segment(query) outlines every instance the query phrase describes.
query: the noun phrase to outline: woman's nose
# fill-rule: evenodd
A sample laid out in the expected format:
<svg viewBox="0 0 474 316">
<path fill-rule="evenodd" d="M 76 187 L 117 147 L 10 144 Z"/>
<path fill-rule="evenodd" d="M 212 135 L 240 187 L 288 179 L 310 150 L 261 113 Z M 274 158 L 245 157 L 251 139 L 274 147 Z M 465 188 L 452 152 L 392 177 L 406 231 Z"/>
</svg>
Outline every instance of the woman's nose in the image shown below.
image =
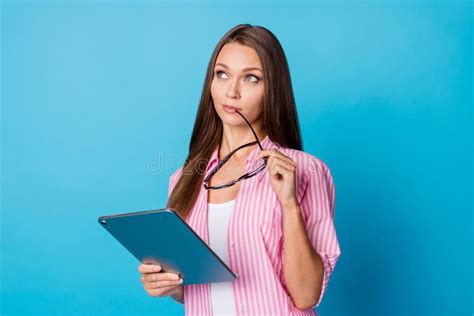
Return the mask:
<svg viewBox="0 0 474 316">
<path fill-rule="evenodd" d="M 227 97 L 231 98 L 235 98 L 238 97 L 239 93 L 238 81 L 231 81 L 228 86 L 227 91 Z"/>
</svg>

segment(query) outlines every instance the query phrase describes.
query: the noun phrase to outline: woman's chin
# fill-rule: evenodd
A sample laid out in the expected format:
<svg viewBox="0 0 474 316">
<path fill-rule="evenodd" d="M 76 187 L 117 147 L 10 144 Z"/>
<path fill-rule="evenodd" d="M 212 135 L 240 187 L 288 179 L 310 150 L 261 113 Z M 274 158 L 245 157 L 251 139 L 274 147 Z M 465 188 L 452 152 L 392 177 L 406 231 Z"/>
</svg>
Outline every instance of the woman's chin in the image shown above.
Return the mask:
<svg viewBox="0 0 474 316">
<path fill-rule="evenodd" d="M 227 114 L 223 114 L 225 115 L 221 116 L 221 119 L 223 123 L 229 126 L 242 127 L 244 126 L 248 128 L 248 126 L 244 120 L 237 114 L 233 115 Z"/>
</svg>

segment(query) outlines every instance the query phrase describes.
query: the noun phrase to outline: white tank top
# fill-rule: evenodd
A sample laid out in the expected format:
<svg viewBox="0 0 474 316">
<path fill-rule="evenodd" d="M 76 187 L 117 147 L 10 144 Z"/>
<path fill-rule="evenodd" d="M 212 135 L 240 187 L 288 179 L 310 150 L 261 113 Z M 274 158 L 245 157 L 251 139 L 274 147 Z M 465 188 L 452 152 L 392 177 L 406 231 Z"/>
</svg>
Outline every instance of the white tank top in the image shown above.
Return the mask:
<svg viewBox="0 0 474 316">
<path fill-rule="evenodd" d="M 228 244 L 227 235 L 228 223 L 235 204 L 235 199 L 233 200 L 216 204 L 212 203 L 208 203 L 208 220 L 209 242 L 210 247 L 227 265 L 229 264 L 227 244 Z M 211 283 L 211 298 L 213 315 L 236 315 L 235 305 L 232 284 L 231 282 L 219 282 L 215 283 Z"/>
</svg>

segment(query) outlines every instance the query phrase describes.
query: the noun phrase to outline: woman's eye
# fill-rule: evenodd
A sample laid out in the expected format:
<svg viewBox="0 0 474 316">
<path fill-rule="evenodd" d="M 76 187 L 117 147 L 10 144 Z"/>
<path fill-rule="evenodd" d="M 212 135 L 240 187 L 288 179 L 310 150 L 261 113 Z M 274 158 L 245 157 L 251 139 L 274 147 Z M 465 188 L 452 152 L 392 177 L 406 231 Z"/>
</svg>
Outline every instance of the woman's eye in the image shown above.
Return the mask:
<svg viewBox="0 0 474 316">
<path fill-rule="evenodd" d="M 250 80 L 248 81 L 254 82 L 258 82 L 260 80 L 257 76 L 250 74 L 246 76 L 246 79 L 253 76 L 254 80 Z M 225 74 L 225 72 L 221 71 L 216 71 L 215 73 L 218 78 L 224 78 L 219 75 L 224 74 Z"/>
<path fill-rule="evenodd" d="M 219 79 L 220 77 L 218 76 L 222 73 L 223 74 L 225 73 L 222 71 L 216 71 L 216 75 Z"/>
<path fill-rule="evenodd" d="M 258 82 L 259 80 L 259 78 L 254 75 L 248 75 L 247 78 L 250 77 L 252 77 L 256 79 L 257 80 L 251 80 L 254 82 Z"/>
</svg>

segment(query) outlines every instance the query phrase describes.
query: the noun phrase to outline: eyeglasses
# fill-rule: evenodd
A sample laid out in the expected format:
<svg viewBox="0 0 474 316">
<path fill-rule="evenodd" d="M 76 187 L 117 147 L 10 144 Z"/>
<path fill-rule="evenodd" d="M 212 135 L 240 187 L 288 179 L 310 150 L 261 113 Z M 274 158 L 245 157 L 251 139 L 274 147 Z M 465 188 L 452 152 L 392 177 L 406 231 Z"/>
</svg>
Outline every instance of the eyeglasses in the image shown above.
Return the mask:
<svg viewBox="0 0 474 316">
<path fill-rule="evenodd" d="M 265 169 L 267 161 L 267 157 L 262 158 L 263 162 L 262 164 L 238 178 L 219 185 L 209 186 L 208 184 L 211 178 L 230 158 L 233 154 L 242 148 L 257 144 L 262 151 L 263 149 L 260 142 L 256 134 L 251 125 L 243 115 L 237 110 L 235 110 L 245 121 L 249 126 L 256 139 L 256 141 L 245 144 L 240 146 L 225 156 L 207 176 L 204 180 L 204 185 L 205 189 L 209 190 L 211 189 L 215 190 L 224 188 L 229 187 L 242 180 L 250 178 L 256 175 Z"/>
</svg>

